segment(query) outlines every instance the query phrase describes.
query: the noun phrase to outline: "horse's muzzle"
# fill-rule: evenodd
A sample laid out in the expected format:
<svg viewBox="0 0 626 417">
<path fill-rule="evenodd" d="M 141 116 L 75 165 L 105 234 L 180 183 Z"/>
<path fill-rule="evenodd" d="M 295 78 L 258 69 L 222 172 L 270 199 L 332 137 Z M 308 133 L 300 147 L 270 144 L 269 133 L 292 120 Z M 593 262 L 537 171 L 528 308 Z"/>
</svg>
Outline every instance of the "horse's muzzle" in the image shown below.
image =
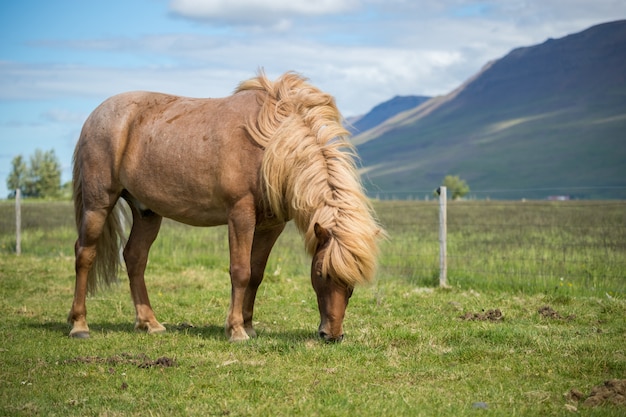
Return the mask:
<svg viewBox="0 0 626 417">
<path fill-rule="evenodd" d="M 332 336 L 323 331 L 319 331 L 318 333 L 321 338 L 324 339 L 325 342 L 330 343 L 338 343 L 342 341 L 344 337 L 344 335 L 343 334 L 336 336 Z"/>
</svg>

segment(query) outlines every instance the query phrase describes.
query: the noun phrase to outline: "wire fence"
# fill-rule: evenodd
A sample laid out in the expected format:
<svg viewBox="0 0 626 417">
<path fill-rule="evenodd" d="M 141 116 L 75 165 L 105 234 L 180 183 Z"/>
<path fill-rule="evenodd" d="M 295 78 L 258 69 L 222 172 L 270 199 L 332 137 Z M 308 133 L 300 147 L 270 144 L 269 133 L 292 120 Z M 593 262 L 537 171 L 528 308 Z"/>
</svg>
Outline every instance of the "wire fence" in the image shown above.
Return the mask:
<svg viewBox="0 0 626 417">
<path fill-rule="evenodd" d="M 626 201 L 449 201 L 447 206 L 446 261 L 448 283 L 454 286 L 499 288 L 546 291 L 567 291 L 579 293 L 626 295 Z M 441 275 L 440 222 L 439 203 L 435 201 L 376 201 L 376 209 L 391 239 L 384 243 L 381 261 L 381 277 L 401 277 L 421 285 L 437 285 Z"/>
</svg>

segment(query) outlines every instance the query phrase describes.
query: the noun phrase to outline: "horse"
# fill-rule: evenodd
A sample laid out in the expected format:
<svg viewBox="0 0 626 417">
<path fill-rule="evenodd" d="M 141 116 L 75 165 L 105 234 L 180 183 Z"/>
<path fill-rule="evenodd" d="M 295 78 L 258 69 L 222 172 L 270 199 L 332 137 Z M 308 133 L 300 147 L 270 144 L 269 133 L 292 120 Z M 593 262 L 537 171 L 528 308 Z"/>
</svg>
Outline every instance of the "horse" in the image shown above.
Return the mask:
<svg viewBox="0 0 626 417">
<path fill-rule="evenodd" d="M 135 309 L 135 328 L 151 334 L 165 332 L 165 328 L 156 318 L 149 299 L 144 276 L 150 248 L 157 236 L 163 217 L 194 226 L 205 227 L 227 225 L 230 262 L 231 297 L 225 327 L 226 336 L 234 343 L 257 336 L 253 326 L 254 303 L 272 247 L 288 222 L 293 220 L 304 240 L 305 249 L 312 259 L 310 277 L 320 313 L 319 336 L 329 342 L 342 341 L 345 311 L 355 286 L 370 283 L 374 279 L 379 251 L 378 240 L 384 233 L 365 194 L 357 170 L 355 149 L 351 144 L 333 97 L 313 86 L 301 75 L 290 71 L 271 82 L 261 70 L 254 78 L 241 82 L 231 96 L 223 98 L 192 98 L 142 91 L 124 93 L 108 98 L 91 113 L 84 124 L 73 155 L 73 198 L 78 236 L 75 245 L 75 281 L 74 296 L 68 319 L 71 337 L 88 339 L 86 296 L 116 281 L 123 256 Z M 124 211 L 133 222 L 127 241 L 124 232 Z M 123 199 L 131 209 L 120 207 Z"/>
</svg>

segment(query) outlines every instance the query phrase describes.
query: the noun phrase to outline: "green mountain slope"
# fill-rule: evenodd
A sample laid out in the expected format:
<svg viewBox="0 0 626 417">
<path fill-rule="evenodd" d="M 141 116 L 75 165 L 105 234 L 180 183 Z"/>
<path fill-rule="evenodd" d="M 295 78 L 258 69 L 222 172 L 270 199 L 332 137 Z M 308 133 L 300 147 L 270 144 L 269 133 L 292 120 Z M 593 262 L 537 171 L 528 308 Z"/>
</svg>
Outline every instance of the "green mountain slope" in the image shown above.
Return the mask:
<svg viewBox="0 0 626 417">
<path fill-rule="evenodd" d="M 480 73 L 446 96 L 434 98 L 416 108 L 404 112 L 354 138 L 362 159 L 365 182 L 371 193 L 420 195 L 435 188 L 446 174 L 460 175 L 480 197 L 505 198 L 543 198 L 549 195 L 562 194 L 583 198 L 626 198 L 626 20 L 597 25 L 580 33 L 555 40 L 551 39 L 537 46 L 515 49 L 503 58 L 487 64 Z"/>
<path fill-rule="evenodd" d="M 371 111 L 364 115 L 350 120 L 348 125 L 346 126 L 353 135 L 366 131 L 382 123 L 397 114 L 416 107 L 430 99 L 430 97 L 422 96 L 395 96 L 395 97 L 374 107 Z"/>
</svg>

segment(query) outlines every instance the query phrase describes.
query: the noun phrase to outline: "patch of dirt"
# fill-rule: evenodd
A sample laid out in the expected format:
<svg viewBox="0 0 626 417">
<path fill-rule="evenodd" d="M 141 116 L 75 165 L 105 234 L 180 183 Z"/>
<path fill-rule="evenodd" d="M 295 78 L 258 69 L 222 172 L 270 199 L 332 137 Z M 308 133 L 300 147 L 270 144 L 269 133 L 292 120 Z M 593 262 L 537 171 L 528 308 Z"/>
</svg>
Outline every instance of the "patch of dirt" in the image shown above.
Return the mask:
<svg viewBox="0 0 626 417">
<path fill-rule="evenodd" d="M 577 402 L 581 401 L 585 396 L 582 392 L 575 388 L 572 388 L 566 395 L 568 399 L 573 400 L 571 401 Z"/>
<path fill-rule="evenodd" d="M 177 364 L 176 360 L 168 357 L 161 357 L 153 361 L 146 361 L 138 366 L 141 368 L 149 368 L 158 366 L 163 367 L 173 367 L 177 366 Z"/>
<path fill-rule="evenodd" d="M 538 311 L 541 317 L 561 320 L 562 319 L 568 320 L 572 320 L 576 318 L 576 316 L 574 315 L 570 315 L 564 318 L 563 316 L 562 316 L 556 311 L 549 306 L 545 306 L 541 307 Z"/>
<path fill-rule="evenodd" d="M 504 317 L 500 309 L 493 309 L 486 312 L 482 309 L 482 313 L 476 313 L 468 312 L 463 315 L 459 316 L 462 320 L 473 321 L 490 321 L 495 322 L 504 320 Z"/>
<path fill-rule="evenodd" d="M 626 406 L 626 379 L 613 379 L 604 382 L 604 383 L 593 388 L 588 396 L 586 396 L 580 391 L 573 387 L 568 393 L 566 397 L 575 402 L 585 401 L 581 404 L 585 407 L 596 407 L 606 405 Z"/>
<path fill-rule="evenodd" d="M 155 360 L 151 360 L 146 354 L 138 354 L 134 355 L 127 353 L 123 353 L 118 355 L 114 355 L 106 358 L 97 356 L 85 356 L 64 360 L 62 364 L 105 364 L 110 366 L 112 365 L 129 364 L 134 365 L 140 368 L 149 368 L 157 366 L 164 367 L 170 367 L 177 366 L 176 360 L 166 357 L 161 357 Z"/>
<path fill-rule="evenodd" d="M 183 331 L 195 327 L 193 324 L 185 322 L 182 322 L 176 326 L 176 330 Z"/>
</svg>

